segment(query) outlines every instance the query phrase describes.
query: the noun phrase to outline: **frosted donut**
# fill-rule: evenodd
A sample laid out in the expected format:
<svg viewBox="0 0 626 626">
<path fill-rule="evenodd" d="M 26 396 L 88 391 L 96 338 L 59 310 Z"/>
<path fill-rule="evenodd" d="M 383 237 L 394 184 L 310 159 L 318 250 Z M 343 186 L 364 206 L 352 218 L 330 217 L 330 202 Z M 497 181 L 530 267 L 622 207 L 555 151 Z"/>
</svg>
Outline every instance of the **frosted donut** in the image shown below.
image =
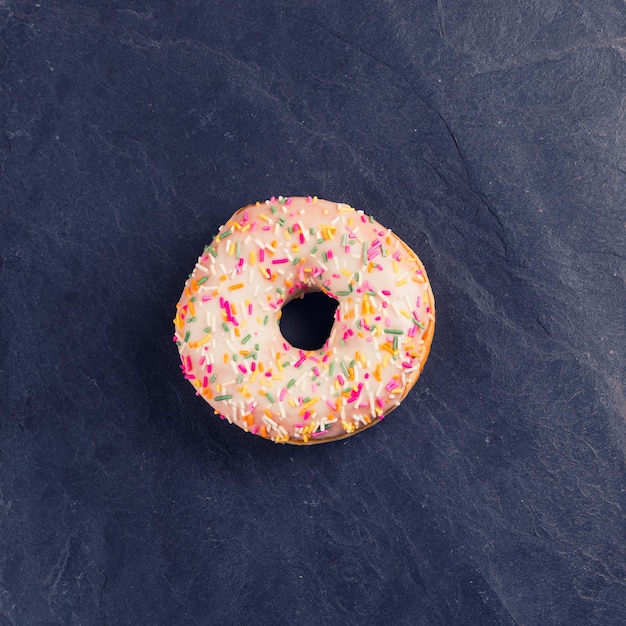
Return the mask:
<svg viewBox="0 0 626 626">
<path fill-rule="evenodd" d="M 312 197 L 278 197 L 240 209 L 221 227 L 211 245 L 206 246 L 185 285 L 173 322 L 184 375 L 219 416 L 251 433 L 282 443 L 311 444 L 344 438 L 375 424 L 399 405 L 418 378 L 429 353 L 435 325 L 434 297 L 424 268 L 416 254 L 395 235 L 358 209 Z M 279 324 L 283 304 L 310 291 L 321 291 L 338 301 L 331 333 L 321 349 L 308 351 L 291 346 L 282 336 Z"/>
</svg>

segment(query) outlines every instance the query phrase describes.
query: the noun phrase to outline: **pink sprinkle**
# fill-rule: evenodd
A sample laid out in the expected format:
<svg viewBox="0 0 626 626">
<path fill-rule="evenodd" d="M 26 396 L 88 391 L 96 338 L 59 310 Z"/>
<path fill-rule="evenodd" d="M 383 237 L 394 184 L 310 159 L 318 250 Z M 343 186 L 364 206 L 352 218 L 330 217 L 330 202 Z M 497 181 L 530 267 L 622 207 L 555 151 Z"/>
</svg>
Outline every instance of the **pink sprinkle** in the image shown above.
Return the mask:
<svg viewBox="0 0 626 626">
<path fill-rule="evenodd" d="M 248 314 L 251 315 L 252 315 L 253 310 L 253 306 L 251 302 L 248 306 Z"/>
<path fill-rule="evenodd" d="M 252 425 L 254 426 L 250 427 L 250 431 L 252 434 L 256 434 L 258 432 L 259 428 L 257 425 Z"/>
<path fill-rule="evenodd" d="M 270 226 L 264 226 L 263 229 L 264 231 L 268 231 L 272 229 L 271 228 Z"/>
<path fill-rule="evenodd" d="M 290 197 L 285 201 L 285 205 L 288 206 L 292 203 L 293 199 L 294 198 Z"/>
<path fill-rule="evenodd" d="M 311 196 L 307 196 L 307 203 L 311 203 L 313 200 Z"/>
<path fill-rule="evenodd" d="M 274 203 L 276 200 L 275 196 L 272 196 L 270 199 L 270 203 Z"/>
<path fill-rule="evenodd" d="M 203 295 L 201 299 L 203 303 L 211 300 L 212 298 L 212 297 L 207 295 Z"/>
<path fill-rule="evenodd" d="M 254 362 L 252 362 L 250 367 L 252 372 L 254 372 L 256 369 L 256 362 L 252 361 Z"/>
<path fill-rule="evenodd" d="M 207 371 L 209 374 L 212 373 L 212 364 L 209 364 L 207 368 Z"/>
<path fill-rule="evenodd" d="M 200 360 L 199 363 L 200 367 L 201 366 L 205 363 L 206 359 L 206 356 L 203 355 Z"/>
<path fill-rule="evenodd" d="M 410 337 L 414 337 L 416 333 L 417 329 L 417 325 L 413 325 L 409 330 L 407 334 Z"/>
<path fill-rule="evenodd" d="M 283 259 L 278 259 L 272 260 L 272 264 L 283 264 L 288 262 L 288 259 L 286 258 L 281 258 Z"/>
<path fill-rule="evenodd" d="M 339 384 L 343 386 L 345 384 L 345 380 L 340 374 L 339 376 L 338 374 L 337 379 L 339 383 Z"/>
<path fill-rule="evenodd" d="M 305 243 L 305 238 L 302 232 L 300 232 L 299 239 L 300 243 L 303 244 Z"/>
<path fill-rule="evenodd" d="M 190 356 L 187 356 L 186 359 L 186 365 L 187 371 L 191 371 L 192 367 L 192 362 Z"/>
<path fill-rule="evenodd" d="M 208 386 L 208 377 L 204 375 L 202 383 L 202 387 L 205 388 Z"/>
<path fill-rule="evenodd" d="M 328 259 L 332 259 L 333 258 L 333 254 L 332 250 L 329 250 L 327 253 L 327 257 Z"/>
<path fill-rule="evenodd" d="M 272 377 L 272 373 L 270 372 L 266 372 L 264 375 L 269 378 L 270 377 Z"/>
<path fill-rule="evenodd" d="M 247 210 L 245 210 L 243 214 L 243 222 L 245 223 L 248 219 L 249 215 Z"/>
<path fill-rule="evenodd" d="M 263 248 L 259 250 L 259 259 L 262 263 L 263 262 L 265 257 L 264 250 Z"/>
<path fill-rule="evenodd" d="M 246 368 L 243 364 L 239 364 L 238 367 L 239 370 L 244 374 L 248 373 Z"/>
<path fill-rule="evenodd" d="M 311 414 L 312 413 L 308 410 L 307 409 L 303 416 L 303 420 L 305 421 L 308 420 Z"/>
<path fill-rule="evenodd" d="M 282 389 L 279 396 L 279 401 L 283 401 L 285 397 L 287 392 L 287 387 L 283 388 Z"/>
<path fill-rule="evenodd" d="M 337 405 L 333 403 L 329 400 L 327 398 L 326 403 L 333 411 L 337 411 L 338 409 Z"/>
<path fill-rule="evenodd" d="M 285 342 L 283 342 L 283 349 L 287 351 L 290 349 L 290 345 Z"/>
<path fill-rule="evenodd" d="M 382 290 L 381 293 L 386 296 L 390 296 L 391 295 L 391 291 L 387 290 Z"/>
</svg>

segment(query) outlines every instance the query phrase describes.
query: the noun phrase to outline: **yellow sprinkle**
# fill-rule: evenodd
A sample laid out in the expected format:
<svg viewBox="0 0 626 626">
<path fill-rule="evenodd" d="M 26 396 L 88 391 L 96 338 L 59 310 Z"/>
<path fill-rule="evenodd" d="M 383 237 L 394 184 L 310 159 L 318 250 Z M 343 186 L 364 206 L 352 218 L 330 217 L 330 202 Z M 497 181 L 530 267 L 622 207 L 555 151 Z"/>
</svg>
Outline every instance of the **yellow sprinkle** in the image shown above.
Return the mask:
<svg viewBox="0 0 626 626">
<path fill-rule="evenodd" d="M 234 327 L 234 332 L 236 337 L 240 337 L 240 331 L 239 327 Z"/>
<path fill-rule="evenodd" d="M 405 317 L 408 319 L 411 319 L 411 316 L 409 312 L 405 310 L 400 310 L 400 313 Z"/>
<path fill-rule="evenodd" d="M 320 400 L 319 396 L 317 396 L 306 402 L 308 403 L 303 404 L 301 408 L 304 410 L 308 410 L 309 408 L 315 404 Z"/>
<path fill-rule="evenodd" d="M 396 285 L 399 286 L 400 286 L 404 285 L 407 281 L 407 279 L 405 277 L 404 279 L 397 281 L 396 280 Z"/>
<path fill-rule="evenodd" d="M 250 265 L 255 265 L 256 261 L 256 255 L 254 251 L 251 251 L 249 257 L 249 261 Z"/>
<path fill-rule="evenodd" d="M 236 283 L 238 284 L 231 285 L 227 288 L 231 291 L 232 291 L 243 288 L 245 284 L 241 283 Z"/>
<path fill-rule="evenodd" d="M 397 261 L 393 260 L 393 270 L 395 274 L 397 274 L 399 270 L 399 267 Z"/>
<path fill-rule="evenodd" d="M 251 225 L 252 224 L 248 223 L 240 229 L 242 233 L 245 232 L 250 229 Z"/>
<path fill-rule="evenodd" d="M 199 347 L 204 345 L 210 341 L 212 336 L 209 332 L 203 338 L 196 342 L 190 342 L 190 347 L 194 348 Z"/>
<path fill-rule="evenodd" d="M 269 217 L 266 215 L 262 213 L 259 216 L 259 218 L 266 222 L 269 222 Z"/>
</svg>

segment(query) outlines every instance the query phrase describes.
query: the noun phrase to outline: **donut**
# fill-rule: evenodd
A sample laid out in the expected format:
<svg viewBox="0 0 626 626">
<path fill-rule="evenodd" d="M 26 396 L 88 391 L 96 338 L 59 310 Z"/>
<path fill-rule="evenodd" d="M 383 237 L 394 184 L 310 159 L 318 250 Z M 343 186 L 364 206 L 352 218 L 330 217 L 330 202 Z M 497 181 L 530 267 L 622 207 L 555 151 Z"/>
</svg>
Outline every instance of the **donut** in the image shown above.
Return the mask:
<svg viewBox="0 0 626 626">
<path fill-rule="evenodd" d="M 397 236 L 361 211 L 348 205 L 310 197 L 276 197 L 241 208 L 219 230 L 212 243 L 205 247 L 186 283 L 176 308 L 174 340 L 179 350 L 183 374 L 220 417 L 246 431 L 278 443 L 309 444 L 339 440 L 370 427 L 398 406 L 418 379 L 430 351 L 435 325 L 434 295 L 420 258 Z M 337 303 L 330 334 L 321 348 L 308 351 L 291 345 L 281 334 L 280 320 L 285 304 L 310 292 L 322 292 Z"/>
</svg>

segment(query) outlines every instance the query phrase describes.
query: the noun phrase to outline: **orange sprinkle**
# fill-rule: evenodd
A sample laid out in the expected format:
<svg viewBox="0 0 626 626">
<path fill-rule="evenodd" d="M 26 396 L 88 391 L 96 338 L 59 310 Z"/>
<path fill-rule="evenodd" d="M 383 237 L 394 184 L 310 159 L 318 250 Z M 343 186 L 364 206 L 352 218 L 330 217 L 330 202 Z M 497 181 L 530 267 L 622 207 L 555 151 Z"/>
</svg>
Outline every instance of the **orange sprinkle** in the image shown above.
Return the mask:
<svg viewBox="0 0 626 626">
<path fill-rule="evenodd" d="M 236 284 L 231 285 L 227 288 L 231 291 L 237 290 L 243 288 L 244 286 L 244 284 L 242 283 L 238 283 Z"/>
</svg>

